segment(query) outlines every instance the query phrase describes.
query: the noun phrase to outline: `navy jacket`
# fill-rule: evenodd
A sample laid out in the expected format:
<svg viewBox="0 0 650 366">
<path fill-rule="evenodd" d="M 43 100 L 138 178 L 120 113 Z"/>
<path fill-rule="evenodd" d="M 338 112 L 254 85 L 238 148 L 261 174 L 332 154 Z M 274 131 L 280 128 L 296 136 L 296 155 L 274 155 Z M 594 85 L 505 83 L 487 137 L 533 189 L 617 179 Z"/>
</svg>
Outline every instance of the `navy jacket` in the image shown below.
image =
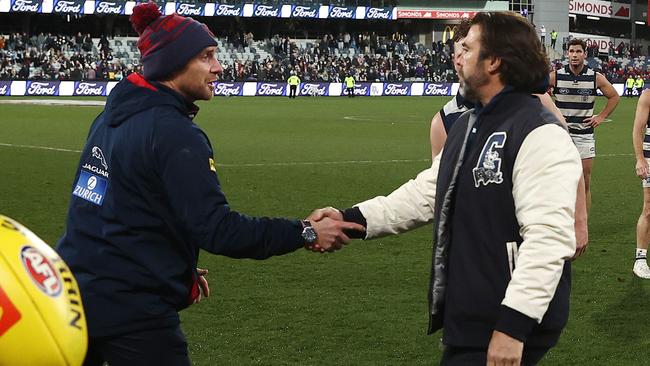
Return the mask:
<svg viewBox="0 0 650 366">
<path fill-rule="evenodd" d="M 112 90 L 104 110 L 93 123 L 74 179 L 65 232 L 57 247 L 58 252 L 70 267 L 79 283 L 91 337 L 107 336 L 136 330 L 179 324 L 178 311 L 186 307 L 198 293 L 196 267 L 200 249 L 234 258 L 262 259 L 291 252 L 303 246 L 302 225 L 298 220 L 247 217 L 231 210 L 221 188 L 216 172 L 212 148 L 207 137 L 191 119 L 199 109 L 173 90 L 157 83 L 151 84 L 137 74 L 133 74 Z"/>
</svg>

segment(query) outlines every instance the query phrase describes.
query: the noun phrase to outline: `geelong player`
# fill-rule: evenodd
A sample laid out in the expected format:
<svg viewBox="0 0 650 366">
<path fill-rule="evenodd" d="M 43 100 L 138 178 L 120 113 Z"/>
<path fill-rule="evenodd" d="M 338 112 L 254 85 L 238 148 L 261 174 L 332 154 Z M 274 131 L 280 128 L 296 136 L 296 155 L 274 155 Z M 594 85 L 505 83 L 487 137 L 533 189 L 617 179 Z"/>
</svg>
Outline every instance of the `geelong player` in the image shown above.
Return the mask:
<svg viewBox="0 0 650 366">
<path fill-rule="evenodd" d="M 646 279 L 650 279 L 650 271 L 646 259 L 648 245 L 650 241 L 650 175 L 649 171 L 650 151 L 650 120 L 649 116 L 650 108 L 650 91 L 643 91 L 637 105 L 633 133 L 633 142 L 636 159 L 636 173 L 638 177 L 642 179 L 642 183 L 644 199 L 642 212 L 637 223 L 637 242 L 633 272 L 636 276 Z"/>
<path fill-rule="evenodd" d="M 583 40 L 575 38 L 568 43 L 569 65 L 550 74 L 550 83 L 554 88 L 555 103 L 568 123 L 569 131 L 574 143 L 578 149 L 582 161 L 583 173 L 585 184 L 587 212 L 591 206 L 590 178 L 595 154 L 595 145 L 594 130 L 613 112 L 619 101 L 619 95 L 608 80 L 601 74 L 593 70 L 584 63 L 586 56 L 586 44 Z M 598 88 L 608 100 L 604 109 L 598 114 L 594 115 L 594 105 Z"/>
</svg>

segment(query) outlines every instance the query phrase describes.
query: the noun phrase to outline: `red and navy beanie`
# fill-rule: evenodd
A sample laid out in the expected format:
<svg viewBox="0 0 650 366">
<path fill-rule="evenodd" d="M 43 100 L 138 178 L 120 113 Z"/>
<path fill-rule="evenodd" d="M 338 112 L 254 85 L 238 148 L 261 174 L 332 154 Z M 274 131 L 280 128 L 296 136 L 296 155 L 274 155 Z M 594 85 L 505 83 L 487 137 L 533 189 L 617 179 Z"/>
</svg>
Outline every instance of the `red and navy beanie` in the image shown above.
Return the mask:
<svg viewBox="0 0 650 366">
<path fill-rule="evenodd" d="M 130 19 L 133 27 L 140 36 L 137 44 L 141 54 L 144 78 L 148 80 L 159 80 L 181 69 L 195 56 L 201 52 L 204 48 L 217 45 L 213 34 L 206 25 L 188 17 L 184 17 L 175 13 L 163 17 L 156 3 L 150 2 L 135 6 Z"/>
</svg>

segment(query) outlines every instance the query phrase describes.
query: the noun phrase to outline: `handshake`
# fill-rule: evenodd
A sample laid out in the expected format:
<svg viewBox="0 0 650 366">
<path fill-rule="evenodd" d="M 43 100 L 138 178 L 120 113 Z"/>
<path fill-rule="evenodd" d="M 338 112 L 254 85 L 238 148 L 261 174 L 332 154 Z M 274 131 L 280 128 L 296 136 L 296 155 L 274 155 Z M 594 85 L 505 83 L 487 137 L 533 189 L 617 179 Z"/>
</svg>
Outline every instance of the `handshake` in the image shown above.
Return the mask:
<svg viewBox="0 0 650 366">
<path fill-rule="evenodd" d="M 349 243 L 351 239 L 349 238 L 350 231 L 357 231 L 361 234 L 367 230 L 364 226 L 354 222 L 346 222 L 341 211 L 332 207 L 318 209 L 313 211 L 306 219 L 311 222 L 313 228 L 316 234 L 316 240 L 312 243 L 306 244 L 305 249 L 320 253 L 329 252 L 333 252 L 342 248 L 343 245 Z M 346 235 L 345 231 L 349 232 Z"/>
</svg>

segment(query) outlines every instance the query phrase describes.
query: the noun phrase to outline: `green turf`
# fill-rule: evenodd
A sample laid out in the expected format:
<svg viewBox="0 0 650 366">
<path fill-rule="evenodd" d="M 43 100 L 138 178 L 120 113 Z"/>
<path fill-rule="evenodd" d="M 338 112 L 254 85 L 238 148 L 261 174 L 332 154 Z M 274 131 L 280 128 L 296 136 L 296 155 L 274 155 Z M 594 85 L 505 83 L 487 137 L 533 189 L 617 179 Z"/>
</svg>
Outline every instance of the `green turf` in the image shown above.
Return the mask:
<svg viewBox="0 0 650 366">
<path fill-rule="evenodd" d="M 209 268 L 212 297 L 181 313 L 193 361 L 196 365 L 245 364 L 278 365 L 409 365 L 438 363 L 440 333 L 426 336 L 427 314 L 426 298 L 431 258 L 431 225 L 401 236 L 351 244 L 336 254 L 320 255 L 302 251 L 265 261 L 237 260 L 201 254 L 201 266 Z M 253 215 L 304 217 L 314 208 L 331 205 L 343 208 L 376 195 L 388 193 L 429 165 L 428 131 L 430 118 L 447 98 L 381 98 L 221 98 L 201 104 L 202 110 L 196 120 L 211 138 L 223 188 L 234 210 Z M 642 192 L 634 171 L 631 131 L 636 100 L 623 98 L 611 121 L 598 128 L 597 157 L 593 175 L 593 207 L 590 219 L 590 244 L 587 254 L 574 264 L 571 321 L 558 345 L 542 362 L 547 365 L 646 365 L 648 345 L 646 308 L 650 283 L 634 278 L 631 273 L 636 221 L 641 208 Z M 0 114 L 0 212 L 21 221 L 53 245 L 62 233 L 78 153 L 2 146 L 6 144 L 44 146 L 78 150 L 83 146 L 89 124 L 101 107 L 2 106 Z"/>
</svg>

